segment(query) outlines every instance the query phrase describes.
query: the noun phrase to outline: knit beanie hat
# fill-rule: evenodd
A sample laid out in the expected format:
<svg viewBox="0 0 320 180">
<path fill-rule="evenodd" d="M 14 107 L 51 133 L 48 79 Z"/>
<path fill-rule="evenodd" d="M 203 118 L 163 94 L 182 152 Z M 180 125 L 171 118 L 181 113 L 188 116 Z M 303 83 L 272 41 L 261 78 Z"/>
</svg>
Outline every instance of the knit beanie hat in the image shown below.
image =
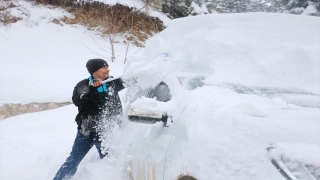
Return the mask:
<svg viewBox="0 0 320 180">
<path fill-rule="evenodd" d="M 105 60 L 101 59 L 91 59 L 86 63 L 86 67 L 89 73 L 92 74 L 101 68 L 105 66 L 108 66 L 108 64 Z"/>
</svg>

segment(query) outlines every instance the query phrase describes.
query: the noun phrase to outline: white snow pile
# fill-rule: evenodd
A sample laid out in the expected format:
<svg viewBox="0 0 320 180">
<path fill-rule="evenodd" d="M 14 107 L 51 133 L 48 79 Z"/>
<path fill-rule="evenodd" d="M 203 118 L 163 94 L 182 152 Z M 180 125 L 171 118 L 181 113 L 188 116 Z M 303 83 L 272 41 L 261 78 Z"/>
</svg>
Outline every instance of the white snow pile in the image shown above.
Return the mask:
<svg viewBox="0 0 320 180">
<path fill-rule="evenodd" d="M 108 157 L 100 161 L 96 148 L 92 148 L 80 164 L 77 172 L 73 179 L 82 180 L 162 179 L 167 180 L 175 179 L 182 174 L 190 174 L 201 180 L 212 179 L 222 180 L 229 179 L 253 179 L 266 180 L 283 178 L 269 160 L 266 149 L 270 146 L 277 147 L 279 153 L 294 161 L 300 161 L 317 167 L 320 160 L 320 129 L 320 91 L 320 66 L 320 29 L 317 17 L 259 13 L 225 14 L 204 15 L 173 20 L 168 28 L 148 41 L 145 49 L 134 55 L 138 49 L 132 48 L 128 54 L 132 55 L 125 66 L 121 60 L 110 63 L 111 75 L 116 76 L 123 74 L 125 79 L 136 79 L 136 86 L 129 88 L 120 94 L 126 110 L 129 105 L 128 100 L 138 99 L 137 103 L 152 103 L 156 100 L 143 97 L 132 97 L 155 86 L 161 81 L 172 82 L 176 75 L 181 81 L 183 86 L 178 88 L 173 84 L 172 102 L 158 103 L 160 110 L 165 110 L 174 115 L 173 122 L 168 128 L 159 123 L 151 125 L 132 123 L 127 120 L 125 110 L 123 126 L 114 128 Z M 104 53 L 95 42 L 103 43 L 104 39 L 90 33 L 80 26 L 73 27 L 66 25 L 62 26 L 49 23 L 50 16 L 43 16 L 48 12 L 56 18 L 64 13 L 57 9 L 50 11 L 44 7 L 33 7 L 26 4 L 26 8 L 40 16 L 30 16 L 39 23 L 32 23 L 32 27 L 27 26 L 26 21 L 20 21 L 8 27 L 1 26 L 1 51 L 0 98 L 2 102 L 24 101 L 25 102 L 54 100 L 59 101 L 70 98 L 73 88 L 78 81 L 88 77 L 85 67 L 86 60 Z M 62 108 L 8 118 L 0 122 L 0 180 L 23 179 L 43 180 L 52 178 L 70 153 L 77 130 L 74 120 L 78 108 L 71 105 Z"/>
<path fill-rule="evenodd" d="M 138 77 L 143 82 L 147 79 L 153 79 L 159 81 L 168 74 L 177 74 L 182 73 L 202 75 L 206 76 L 205 82 L 209 85 L 225 83 L 239 84 L 247 86 L 264 87 L 277 87 L 291 89 L 293 88 L 303 90 L 320 95 L 320 63 L 319 59 L 320 55 L 319 18 L 315 17 L 295 17 L 291 15 L 279 15 L 263 13 L 251 13 L 249 14 L 236 14 L 211 15 L 205 16 L 184 18 L 173 21 L 167 29 L 151 39 L 147 44 L 145 53 L 132 59 L 126 66 L 125 75 L 128 76 Z M 144 86 L 154 85 L 154 81 L 149 81 L 150 84 Z"/>
</svg>

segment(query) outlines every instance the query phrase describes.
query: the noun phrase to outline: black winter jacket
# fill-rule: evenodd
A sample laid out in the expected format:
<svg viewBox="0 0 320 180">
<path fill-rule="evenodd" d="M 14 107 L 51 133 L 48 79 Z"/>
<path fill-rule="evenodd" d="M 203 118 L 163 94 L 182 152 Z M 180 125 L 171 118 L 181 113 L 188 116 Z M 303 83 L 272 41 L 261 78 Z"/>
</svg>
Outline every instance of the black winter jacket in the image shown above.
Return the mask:
<svg viewBox="0 0 320 180">
<path fill-rule="evenodd" d="M 72 98 L 74 105 L 78 107 L 78 113 L 76 116 L 75 121 L 77 122 L 78 128 L 82 134 L 88 137 L 92 131 L 92 127 L 95 121 L 100 118 L 105 117 L 107 118 L 113 116 L 122 114 L 122 107 L 120 99 L 117 93 L 123 89 L 124 89 L 121 79 L 117 79 L 106 83 L 107 85 L 108 92 L 104 92 L 105 103 L 101 104 L 101 93 L 98 94 L 97 87 L 89 86 L 89 79 L 84 79 L 77 84 L 74 89 Z M 102 117 L 102 113 L 106 113 Z"/>
</svg>

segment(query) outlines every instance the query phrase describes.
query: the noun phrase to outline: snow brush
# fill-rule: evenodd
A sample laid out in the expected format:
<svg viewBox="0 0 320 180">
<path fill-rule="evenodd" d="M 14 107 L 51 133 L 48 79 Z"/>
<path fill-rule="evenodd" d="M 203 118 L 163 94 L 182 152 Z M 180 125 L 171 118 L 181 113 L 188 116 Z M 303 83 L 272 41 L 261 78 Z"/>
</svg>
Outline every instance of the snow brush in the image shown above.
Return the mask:
<svg viewBox="0 0 320 180">
<path fill-rule="evenodd" d="M 121 76 L 114 77 L 106 79 L 107 80 L 102 81 L 102 84 L 113 81 L 117 79 L 118 79 L 122 78 L 122 74 Z M 95 82 L 99 81 L 98 80 L 94 80 L 96 79 L 89 81 L 89 86 L 93 86 Z"/>
</svg>

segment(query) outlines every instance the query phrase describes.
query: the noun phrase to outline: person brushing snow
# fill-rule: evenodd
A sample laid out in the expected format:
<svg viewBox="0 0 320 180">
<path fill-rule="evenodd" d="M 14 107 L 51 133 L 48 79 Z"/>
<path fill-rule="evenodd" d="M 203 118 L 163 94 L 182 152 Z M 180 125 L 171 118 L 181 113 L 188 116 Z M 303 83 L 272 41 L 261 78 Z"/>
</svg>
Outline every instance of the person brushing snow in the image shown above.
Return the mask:
<svg viewBox="0 0 320 180">
<path fill-rule="evenodd" d="M 102 160 L 108 153 L 103 151 L 101 145 L 101 136 L 104 132 L 102 130 L 105 122 L 112 121 L 112 118 L 122 114 L 122 107 L 118 92 L 124 89 L 123 82 L 120 78 L 103 84 L 103 80 L 110 78 L 109 73 L 110 72 L 108 64 L 104 59 L 91 59 L 86 63 L 86 67 L 90 75 L 90 77 L 79 82 L 74 89 L 72 98 L 74 105 L 78 107 L 78 113 L 76 116 L 75 120 L 78 126 L 78 131 L 70 155 L 66 160 L 66 161 L 60 168 L 56 174 L 54 180 L 70 179 L 76 172 L 78 166 L 89 150 L 95 145 Z"/>
</svg>

